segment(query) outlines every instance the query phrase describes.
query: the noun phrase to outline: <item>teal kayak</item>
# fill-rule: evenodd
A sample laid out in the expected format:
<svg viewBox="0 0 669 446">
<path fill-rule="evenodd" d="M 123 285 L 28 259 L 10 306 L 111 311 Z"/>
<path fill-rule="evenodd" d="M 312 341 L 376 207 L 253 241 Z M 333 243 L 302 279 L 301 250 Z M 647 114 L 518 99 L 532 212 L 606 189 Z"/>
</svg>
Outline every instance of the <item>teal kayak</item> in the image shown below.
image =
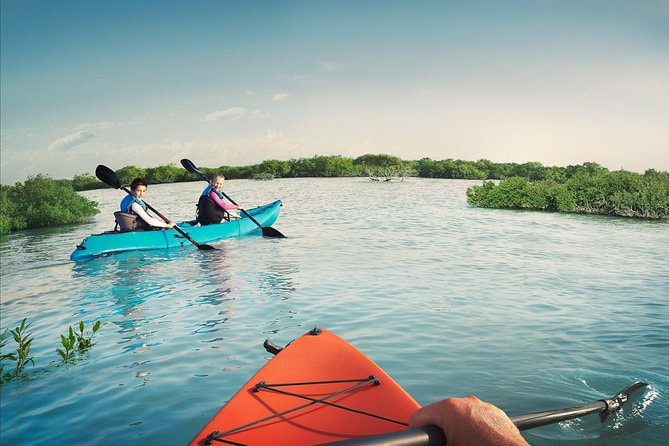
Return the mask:
<svg viewBox="0 0 669 446">
<path fill-rule="evenodd" d="M 174 229 L 126 232 L 110 231 L 99 234 L 90 235 L 83 240 L 70 255 L 70 259 L 74 261 L 81 261 L 100 255 L 135 250 L 160 249 L 187 246 L 193 246 L 186 238 Z M 242 213 L 242 218 L 223 223 L 200 226 L 192 222 L 179 223 L 180 228 L 184 231 L 193 239 L 202 244 L 218 241 L 226 238 L 257 234 L 262 234 L 261 228 L 248 217 Z M 270 226 L 277 220 L 282 203 L 280 199 L 271 203 L 251 209 L 245 210 L 263 227 Z"/>
</svg>

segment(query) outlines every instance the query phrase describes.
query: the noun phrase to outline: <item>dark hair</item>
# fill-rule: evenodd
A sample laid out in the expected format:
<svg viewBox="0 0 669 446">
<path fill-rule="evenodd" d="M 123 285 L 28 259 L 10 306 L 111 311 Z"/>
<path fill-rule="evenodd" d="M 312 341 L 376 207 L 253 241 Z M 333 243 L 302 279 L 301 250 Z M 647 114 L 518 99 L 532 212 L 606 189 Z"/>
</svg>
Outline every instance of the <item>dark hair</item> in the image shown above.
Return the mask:
<svg viewBox="0 0 669 446">
<path fill-rule="evenodd" d="M 144 179 L 140 178 L 136 178 L 132 181 L 131 185 L 131 189 L 134 190 L 138 187 L 140 186 L 144 186 L 148 188 L 148 186 Z"/>
</svg>

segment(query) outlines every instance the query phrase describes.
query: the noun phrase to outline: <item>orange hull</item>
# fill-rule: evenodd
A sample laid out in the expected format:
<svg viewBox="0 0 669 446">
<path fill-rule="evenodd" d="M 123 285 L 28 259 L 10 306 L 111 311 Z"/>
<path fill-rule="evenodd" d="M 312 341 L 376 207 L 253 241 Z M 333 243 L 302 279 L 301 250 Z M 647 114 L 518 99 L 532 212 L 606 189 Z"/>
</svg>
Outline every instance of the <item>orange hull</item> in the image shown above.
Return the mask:
<svg viewBox="0 0 669 446">
<path fill-rule="evenodd" d="M 258 371 L 206 425 L 192 441 L 191 445 L 207 445 L 207 437 L 214 431 L 222 443 L 214 440 L 211 444 L 241 443 L 247 445 L 310 445 L 403 430 L 411 414 L 420 407 L 416 401 L 371 360 L 347 342 L 326 330 L 319 330 L 320 334 L 307 333 L 290 344 Z M 264 383 L 257 392 L 257 383 Z M 352 412 L 346 408 L 365 413 Z M 278 392 L 289 392 L 298 396 Z M 321 381 L 341 381 L 325 383 Z"/>
</svg>

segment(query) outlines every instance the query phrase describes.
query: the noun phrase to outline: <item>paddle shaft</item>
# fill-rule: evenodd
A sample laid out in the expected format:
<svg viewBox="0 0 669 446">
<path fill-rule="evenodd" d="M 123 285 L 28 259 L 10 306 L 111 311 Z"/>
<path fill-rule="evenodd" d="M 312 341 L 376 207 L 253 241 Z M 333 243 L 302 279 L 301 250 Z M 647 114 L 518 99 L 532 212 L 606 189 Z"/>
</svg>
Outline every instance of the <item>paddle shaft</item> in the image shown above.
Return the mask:
<svg viewBox="0 0 669 446">
<path fill-rule="evenodd" d="M 262 225 L 244 209 L 243 208 L 239 208 L 239 210 L 245 214 L 250 220 L 256 224 L 259 228 L 264 229 Z M 221 191 L 220 191 L 223 196 L 230 201 L 233 205 L 238 206 L 236 202 L 228 196 L 225 192 Z"/>
<path fill-rule="evenodd" d="M 444 433 L 438 426 L 417 427 L 395 432 L 373 436 L 327 443 L 328 446 L 375 446 L 442 446 L 447 444 Z M 601 412 L 606 409 L 606 404 L 603 400 L 581 406 L 516 416 L 510 418 L 519 430 L 526 430 L 566 420 L 580 417 L 594 413 Z"/>
<path fill-rule="evenodd" d="M 511 417 L 511 420 L 519 430 L 526 430 L 584 416 L 590 414 L 599 413 L 602 422 L 612 413 L 619 409 L 626 402 L 632 392 L 648 384 L 638 381 L 619 392 L 616 396 L 609 399 L 597 401 L 578 406 L 533 413 Z M 382 446 L 442 446 L 446 444 L 444 432 L 438 426 L 426 426 L 422 427 L 411 428 L 401 431 L 328 443 L 329 446 Z"/>
<path fill-rule="evenodd" d="M 215 249 L 213 246 L 200 244 L 189 236 L 185 231 L 175 224 L 173 228 L 178 232 L 185 238 L 197 247 L 202 250 L 211 250 Z M 165 222 L 167 223 L 171 222 L 166 217 L 146 202 L 142 200 L 147 207 L 149 209 Z M 130 195 L 132 195 L 131 191 L 124 186 L 119 187 Z"/>
</svg>

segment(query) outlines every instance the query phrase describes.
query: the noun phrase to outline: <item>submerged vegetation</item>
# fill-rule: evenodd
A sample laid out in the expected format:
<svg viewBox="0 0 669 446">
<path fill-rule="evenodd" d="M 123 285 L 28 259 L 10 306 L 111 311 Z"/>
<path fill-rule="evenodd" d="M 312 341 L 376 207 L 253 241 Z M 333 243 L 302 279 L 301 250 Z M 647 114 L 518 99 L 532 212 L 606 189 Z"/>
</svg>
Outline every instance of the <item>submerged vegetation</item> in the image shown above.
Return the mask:
<svg viewBox="0 0 669 446">
<path fill-rule="evenodd" d="M 26 333 L 32 323 L 26 323 L 28 318 L 24 318 L 16 328 L 11 330 L 5 329 L 0 335 L 0 384 L 17 379 L 25 377 L 24 370 L 28 364 L 35 366 L 34 358 L 30 354 L 30 349 L 34 338 L 32 333 Z M 93 346 L 92 337 L 99 330 L 101 321 L 95 322 L 91 328 L 91 333 L 86 335 L 84 321 L 79 321 L 78 327 L 80 331 L 76 331 L 70 326 L 67 334 L 60 336 L 63 349 L 56 349 L 64 364 L 73 363 L 75 353 L 82 354 Z M 8 335 L 12 337 L 16 344 L 16 349 L 10 353 L 7 353 Z M 8 363 L 11 370 L 5 371 Z"/>
<path fill-rule="evenodd" d="M 69 363 L 73 361 L 75 352 L 82 353 L 89 349 L 93 345 L 92 338 L 95 333 L 100 329 L 100 321 L 98 321 L 92 326 L 90 335 L 85 335 L 85 326 L 83 321 L 79 321 L 78 332 L 69 327 L 67 335 L 61 335 L 61 341 L 62 349 L 58 348 L 57 347 L 56 352 L 61 357 L 64 363 Z"/>
<path fill-rule="evenodd" d="M 30 348 L 33 340 L 32 333 L 26 333 L 31 324 L 26 324 L 25 317 L 17 328 L 11 330 L 5 329 L 0 336 L 0 350 L 3 352 L 0 356 L 0 383 L 19 378 L 22 374 L 24 369 L 29 363 L 34 366 L 33 356 L 29 356 L 30 352 Z M 12 336 L 17 345 L 16 351 L 10 353 L 6 353 L 7 338 L 8 332 Z M 13 370 L 5 372 L 5 367 L 4 362 L 8 361 L 13 362 Z"/>
<path fill-rule="evenodd" d="M 76 193 L 72 186 L 72 182 L 68 180 L 55 180 L 46 175 L 37 175 L 29 178 L 25 183 L 17 183 L 13 186 L 2 185 L 0 193 L 0 235 L 4 235 L 14 230 L 62 225 L 72 223 L 80 222 L 99 212 L 97 204 Z"/>
<path fill-rule="evenodd" d="M 485 180 L 501 180 L 498 186 L 491 181 L 468 189 L 467 196 L 469 204 L 482 207 L 544 210 L 548 211 L 571 212 L 657 219 L 669 219 L 669 173 L 650 169 L 643 175 L 626 171 L 611 171 L 595 163 L 587 163 L 565 167 L 545 166 L 538 162 L 516 163 L 496 163 L 488 160 L 468 161 L 452 159 L 434 160 L 426 158 L 409 162 L 388 154 L 366 154 L 355 158 L 344 157 L 339 155 L 283 160 L 267 160 L 255 165 L 206 167 L 200 169 L 207 177 L 221 171 L 230 179 L 258 179 L 308 177 L 356 177 L 385 178 L 413 176 L 431 178 Z M 37 175 L 13 186 L 2 185 L 0 201 L 0 235 L 21 229 L 60 225 L 82 221 L 98 212 L 97 204 L 74 192 L 109 187 L 88 172 L 69 179 L 55 180 L 46 175 Z M 127 185 L 136 177 L 142 177 L 150 184 L 196 181 L 199 177 L 179 166 L 169 164 L 150 168 L 127 166 L 115 171 L 121 183 Z"/>
</svg>

